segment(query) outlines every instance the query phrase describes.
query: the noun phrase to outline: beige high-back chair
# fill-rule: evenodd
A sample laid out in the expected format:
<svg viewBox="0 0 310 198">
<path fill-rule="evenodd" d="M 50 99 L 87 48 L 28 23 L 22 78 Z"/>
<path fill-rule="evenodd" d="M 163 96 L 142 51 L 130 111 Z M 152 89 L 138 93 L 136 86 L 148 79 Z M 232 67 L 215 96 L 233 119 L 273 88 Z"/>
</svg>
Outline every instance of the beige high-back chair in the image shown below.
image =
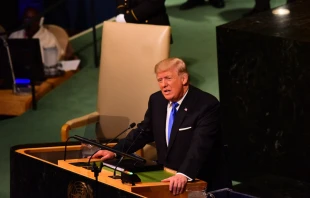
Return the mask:
<svg viewBox="0 0 310 198">
<path fill-rule="evenodd" d="M 58 42 L 60 46 L 63 51 L 61 57 L 58 58 L 61 59 L 65 59 L 65 55 L 66 57 L 68 53 L 72 53 L 74 52 L 69 52 L 67 51 L 72 50 L 71 47 L 71 45 L 69 45 L 69 36 L 67 32 L 61 27 L 56 25 L 50 24 L 44 24 L 44 27 L 50 31 L 56 37 Z M 68 49 L 69 47 L 69 50 Z"/>
<path fill-rule="evenodd" d="M 54 34 L 58 41 L 62 49 L 66 50 L 69 40 L 69 36 L 67 32 L 61 27 L 56 25 L 50 24 L 45 24 L 44 27 Z"/>
<path fill-rule="evenodd" d="M 116 129 L 118 124 L 121 125 L 125 122 L 124 129 L 132 122 L 138 123 L 142 121 L 147 108 L 149 96 L 153 93 L 159 90 L 154 71 L 154 66 L 160 61 L 168 57 L 170 49 L 170 26 L 164 26 L 148 25 L 125 23 L 119 23 L 107 21 L 103 24 L 101 52 L 101 61 L 100 65 L 98 94 L 97 107 L 97 111 L 82 117 L 68 121 L 62 128 L 61 135 L 61 140 L 66 142 L 70 129 L 84 126 L 91 123 L 99 122 L 103 134 L 112 132 L 115 136 L 122 131 Z M 152 146 L 146 146 L 139 154 L 147 158 L 155 158 L 156 153 Z"/>
</svg>

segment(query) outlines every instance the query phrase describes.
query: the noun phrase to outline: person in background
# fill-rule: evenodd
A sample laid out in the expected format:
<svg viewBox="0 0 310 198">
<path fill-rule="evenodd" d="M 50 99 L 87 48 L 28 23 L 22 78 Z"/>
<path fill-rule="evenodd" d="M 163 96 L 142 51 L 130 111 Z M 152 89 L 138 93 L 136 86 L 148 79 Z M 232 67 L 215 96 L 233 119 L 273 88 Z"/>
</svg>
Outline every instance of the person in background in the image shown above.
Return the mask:
<svg viewBox="0 0 310 198">
<path fill-rule="evenodd" d="M 255 4 L 254 8 L 249 12 L 242 15 L 245 17 L 250 16 L 255 14 L 258 13 L 265 11 L 270 10 L 270 0 L 255 0 Z M 291 3 L 297 1 L 295 0 L 287 0 L 287 3 Z"/>
<path fill-rule="evenodd" d="M 170 24 L 169 18 L 166 12 L 165 1 L 166 0 L 116 0 L 117 4 L 117 11 L 116 22 L 124 22 L 131 23 L 148 24 L 161 25 L 165 25 L 169 26 Z"/>
<path fill-rule="evenodd" d="M 191 9 L 193 8 L 201 5 L 205 5 L 205 0 L 188 0 L 180 6 L 180 10 L 186 10 Z M 225 4 L 224 0 L 209 0 L 210 5 L 211 5 L 216 8 L 221 8 L 225 7 Z"/>
<path fill-rule="evenodd" d="M 231 188 L 231 181 L 229 177 L 224 150 L 220 125 L 220 103 L 214 96 L 189 84 L 189 75 L 184 61 L 178 58 L 168 58 L 158 63 L 155 67 L 155 71 L 156 77 L 160 90 L 150 96 L 146 113 L 143 121 L 137 125 L 139 126 L 130 132 L 125 139 L 120 140 L 114 149 L 124 152 L 133 153 L 142 148 L 147 144 L 155 141 L 157 151 L 158 163 L 166 167 L 178 171 L 174 176 L 162 180 L 162 182 L 169 182 L 169 190 L 175 195 L 184 192 L 187 182 L 193 181 L 197 178 L 208 182 L 207 191 L 211 191 L 223 188 Z M 103 160 L 112 159 L 117 157 L 115 153 L 105 150 L 99 150 L 93 157 Z"/>
<path fill-rule="evenodd" d="M 166 0 L 116 0 L 117 4 L 117 11 L 116 22 L 125 23 L 149 24 L 156 25 L 161 25 L 170 26 L 170 23 L 169 18 L 166 12 L 165 1 Z M 172 44 L 173 40 L 172 36 L 171 34 L 170 44 Z"/>
<path fill-rule="evenodd" d="M 58 42 L 57 38 L 48 30 L 42 26 L 43 24 L 43 19 L 40 15 L 39 11 L 33 8 L 27 8 L 24 13 L 23 18 L 23 23 L 24 29 L 19 30 L 9 35 L 9 39 L 19 39 L 34 38 L 39 39 L 40 43 L 42 58 L 43 64 L 45 61 L 44 49 L 48 49 L 55 48 L 57 49 L 57 53 L 58 61 L 63 55 L 64 57 L 65 49 L 62 49 Z"/>
</svg>

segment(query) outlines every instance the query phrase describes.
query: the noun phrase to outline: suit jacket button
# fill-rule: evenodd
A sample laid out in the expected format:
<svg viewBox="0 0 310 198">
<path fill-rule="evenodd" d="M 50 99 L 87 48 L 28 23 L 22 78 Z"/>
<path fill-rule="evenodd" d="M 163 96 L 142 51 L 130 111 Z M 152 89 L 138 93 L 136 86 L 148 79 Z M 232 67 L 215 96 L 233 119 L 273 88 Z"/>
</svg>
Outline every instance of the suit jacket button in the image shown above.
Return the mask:
<svg viewBox="0 0 310 198">
<path fill-rule="evenodd" d="M 129 11 L 127 9 L 126 14 L 129 14 Z"/>
<path fill-rule="evenodd" d="M 148 20 L 146 20 L 145 23 L 148 23 Z"/>
</svg>

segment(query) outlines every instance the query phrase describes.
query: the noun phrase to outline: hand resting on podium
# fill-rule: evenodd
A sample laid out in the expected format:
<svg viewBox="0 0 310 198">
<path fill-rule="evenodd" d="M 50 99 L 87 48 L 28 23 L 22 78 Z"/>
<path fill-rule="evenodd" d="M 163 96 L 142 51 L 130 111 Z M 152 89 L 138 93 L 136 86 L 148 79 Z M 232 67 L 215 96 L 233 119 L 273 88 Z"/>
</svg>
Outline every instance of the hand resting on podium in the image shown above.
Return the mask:
<svg viewBox="0 0 310 198">
<path fill-rule="evenodd" d="M 106 150 L 100 150 L 94 154 L 93 157 L 94 158 L 99 158 L 103 161 L 111 159 L 114 159 L 116 156 L 116 154 L 110 151 Z"/>
<path fill-rule="evenodd" d="M 170 182 L 169 189 L 173 194 L 173 195 L 177 195 L 183 193 L 188 179 L 187 177 L 180 173 L 177 173 L 177 174 L 171 177 L 162 180 L 162 182 Z M 93 157 L 94 158 L 101 159 L 102 161 L 114 159 L 116 156 L 116 154 L 110 151 L 106 150 L 100 150 L 94 154 Z"/>
</svg>

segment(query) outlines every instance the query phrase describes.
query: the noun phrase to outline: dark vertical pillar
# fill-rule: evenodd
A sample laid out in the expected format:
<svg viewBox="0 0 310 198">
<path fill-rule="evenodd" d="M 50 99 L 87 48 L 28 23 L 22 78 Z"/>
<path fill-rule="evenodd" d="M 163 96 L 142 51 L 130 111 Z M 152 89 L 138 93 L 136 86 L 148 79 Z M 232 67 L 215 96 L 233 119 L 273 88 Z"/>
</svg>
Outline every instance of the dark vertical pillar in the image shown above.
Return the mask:
<svg viewBox="0 0 310 198">
<path fill-rule="evenodd" d="M 18 23 L 18 0 L 12 0 L 8 1 L 1 1 L 0 4 L 0 25 L 2 26 L 8 31 L 12 30 L 17 27 Z"/>
<path fill-rule="evenodd" d="M 98 54 L 97 43 L 96 28 L 95 29 L 96 24 L 96 20 L 95 5 L 95 0 L 91 0 L 91 8 L 92 18 L 91 16 L 92 24 L 92 29 L 93 39 L 94 55 L 94 59 L 95 67 L 98 67 L 99 65 Z"/>
<path fill-rule="evenodd" d="M 309 90 L 310 80 L 310 55 L 310 36 L 309 22 L 310 14 L 309 10 L 310 2 L 302 0 L 282 7 L 289 9 L 290 13 L 286 15 L 276 15 L 269 11 L 250 17 L 240 19 L 217 27 L 217 38 L 219 81 L 219 87 L 222 115 L 222 123 L 225 133 L 229 135 L 230 162 L 234 179 L 246 181 L 250 177 L 266 174 L 279 175 L 284 177 L 298 179 L 302 181 L 310 182 L 310 161 L 308 155 L 310 151 L 310 94 Z"/>
</svg>

